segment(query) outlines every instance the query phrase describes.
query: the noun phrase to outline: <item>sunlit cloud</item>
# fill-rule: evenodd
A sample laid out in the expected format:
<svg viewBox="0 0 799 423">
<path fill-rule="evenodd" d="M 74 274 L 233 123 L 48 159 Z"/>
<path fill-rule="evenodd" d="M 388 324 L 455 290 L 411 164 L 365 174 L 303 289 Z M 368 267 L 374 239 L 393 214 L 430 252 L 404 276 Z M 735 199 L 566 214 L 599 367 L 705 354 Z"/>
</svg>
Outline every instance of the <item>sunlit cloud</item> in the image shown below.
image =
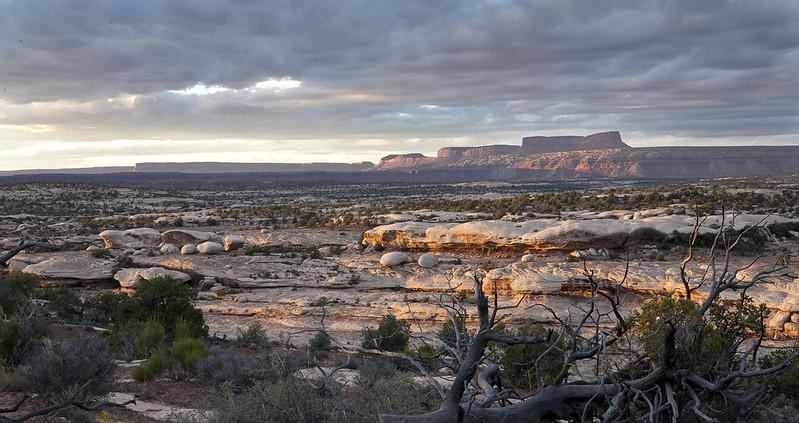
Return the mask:
<svg viewBox="0 0 799 423">
<path fill-rule="evenodd" d="M 219 85 L 209 85 L 199 82 L 192 86 L 181 90 L 169 90 L 169 93 L 185 96 L 204 96 L 222 93 L 239 93 L 244 92 L 249 93 L 253 93 L 261 91 L 267 91 L 278 92 L 298 88 L 302 85 L 302 81 L 295 80 L 290 78 L 285 78 L 277 79 L 271 78 L 242 89 L 235 89 Z"/>
</svg>

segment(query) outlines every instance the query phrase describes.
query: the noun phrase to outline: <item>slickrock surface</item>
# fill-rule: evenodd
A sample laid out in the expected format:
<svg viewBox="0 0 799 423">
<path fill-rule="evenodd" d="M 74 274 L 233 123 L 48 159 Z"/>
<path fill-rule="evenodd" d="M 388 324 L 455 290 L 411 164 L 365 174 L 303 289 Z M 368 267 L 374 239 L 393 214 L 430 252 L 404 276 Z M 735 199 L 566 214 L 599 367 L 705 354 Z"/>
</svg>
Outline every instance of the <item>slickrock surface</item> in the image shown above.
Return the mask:
<svg viewBox="0 0 799 423">
<path fill-rule="evenodd" d="M 114 268 L 117 263 L 114 259 L 99 259 L 91 257 L 84 252 L 65 252 L 52 255 L 47 259 L 37 263 L 28 265 L 22 269 L 23 273 L 34 275 L 49 284 L 73 286 L 77 286 L 100 282 L 110 281 L 114 274 Z"/>
</svg>

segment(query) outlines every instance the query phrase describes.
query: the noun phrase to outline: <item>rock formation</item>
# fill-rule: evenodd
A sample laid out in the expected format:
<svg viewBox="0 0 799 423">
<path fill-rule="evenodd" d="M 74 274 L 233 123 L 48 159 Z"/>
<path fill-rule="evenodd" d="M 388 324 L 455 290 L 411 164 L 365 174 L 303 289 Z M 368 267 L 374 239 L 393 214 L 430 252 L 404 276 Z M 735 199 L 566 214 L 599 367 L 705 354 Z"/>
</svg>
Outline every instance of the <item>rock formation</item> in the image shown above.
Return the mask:
<svg viewBox="0 0 799 423">
<path fill-rule="evenodd" d="M 526 179 L 560 177 L 607 177 L 630 178 L 682 178 L 687 179 L 721 177 L 765 176 L 799 173 L 799 146 L 701 147 L 659 147 L 633 148 L 623 142 L 619 132 L 614 131 L 582 136 L 532 136 L 523 138 L 521 145 L 494 145 L 474 147 L 447 147 L 440 149 L 435 157 L 428 157 L 418 153 L 388 155 L 373 168 L 379 171 L 419 171 L 434 172 L 443 180 L 481 180 Z"/>
<path fill-rule="evenodd" d="M 363 233 L 363 244 L 369 247 L 417 250 L 476 249 L 487 250 L 501 249 L 503 254 L 512 254 L 521 251 L 564 251 L 598 249 L 615 249 L 637 244 L 662 240 L 673 232 L 690 233 L 696 219 L 686 215 L 663 215 L 643 217 L 637 219 L 594 218 L 582 220 L 535 219 L 522 222 L 513 222 L 498 220 L 475 221 L 460 223 L 401 222 L 376 227 Z M 755 224 L 766 216 L 740 213 L 735 219 L 736 230 Z M 719 224 L 722 216 L 712 216 L 706 223 L 701 232 L 713 231 L 712 226 Z M 766 218 L 766 223 L 783 222 L 789 220 L 776 216 Z"/>
<path fill-rule="evenodd" d="M 135 249 L 142 248 L 152 248 L 157 247 L 160 243 L 160 232 L 151 228 L 137 228 L 123 231 L 115 230 L 106 230 L 99 234 L 104 243 L 106 248 L 131 248 Z"/>
</svg>

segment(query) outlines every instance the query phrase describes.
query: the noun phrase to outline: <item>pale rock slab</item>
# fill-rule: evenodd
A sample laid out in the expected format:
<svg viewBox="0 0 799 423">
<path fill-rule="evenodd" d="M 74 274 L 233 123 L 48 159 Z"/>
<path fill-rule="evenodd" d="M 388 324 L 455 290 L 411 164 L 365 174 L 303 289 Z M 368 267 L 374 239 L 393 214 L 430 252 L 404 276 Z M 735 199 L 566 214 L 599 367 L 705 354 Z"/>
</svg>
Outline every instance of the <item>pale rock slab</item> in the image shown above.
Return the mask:
<svg viewBox="0 0 799 423">
<path fill-rule="evenodd" d="M 170 278 L 179 283 L 185 283 L 190 281 L 191 277 L 187 274 L 179 271 L 169 270 L 159 267 L 151 267 L 153 268 L 141 269 L 132 268 L 120 270 L 114 277 L 120 284 L 121 288 L 136 289 L 142 282 L 149 281 L 160 278 Z"/>
<path fill-rule="evenodd" d="M 106 230 L 99 234 L 104 243 L 106 248 L 124 248 L 122 249 L 132 248 L 136 249 L 143 248 L 156 248 L 160 243 L 160 232 L 151 228 L 137 228 L 123 231 L 117 230 Z"/>
</svg>

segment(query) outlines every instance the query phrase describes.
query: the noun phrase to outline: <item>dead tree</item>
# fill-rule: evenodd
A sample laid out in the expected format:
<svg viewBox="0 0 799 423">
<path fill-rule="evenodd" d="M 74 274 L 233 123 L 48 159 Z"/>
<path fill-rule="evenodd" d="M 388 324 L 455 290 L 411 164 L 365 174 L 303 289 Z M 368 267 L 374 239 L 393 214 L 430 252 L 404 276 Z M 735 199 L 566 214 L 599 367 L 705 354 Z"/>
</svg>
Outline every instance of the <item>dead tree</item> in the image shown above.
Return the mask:
<svg viewBox="0 0 799 423">
<path fill-rule="evenodd" d="M 589 300 L 579 316 L 564 318 L 548 308 L 556 324 L 542 336 L 528 337 L 509 336 L 495 330 L 499 306 L 495 295 L 491 302 L 484 292 L 482 277 L 474 276 L 474 289 L 479 327 L 472 337 L 458 335 L 458 344 L 468 338 L 469 343 L 457 357 L 458 365 L 453 384 L 445 393 L 442 406 L 437 411 L 418 415 L 382 415 L 383 423 L 491 422 L 614 421 L 674 422 L 688 417 L 707 422 L 719 422 L 714 405 L 719 403 L 735 408 L 739 420 L 744 420 L 763 401 L 768 383 L 793 364 L 797 357 L 796 350 L 792 348 L 783 360 L 767 367 L 762 366 L 757 355 L 765 336 L 764 309 L 760 308 L 758 321 L 744 323 L 714 358 L 694 356 L 692 332 L 707 328 L 712 314 L 725 310 L 742 310 L 748 305 L 747 290 L 756 285 L 784 275 L 784 268 L 774 267 L 761 271 L 748 280 L 743 280 L 740 274 L 760 261 L 761 255 L 742 266 L 733 266 L 732 253 L 752 226 L 730 238 L 727 233 L 734 224 L 734 216 L 731 223 L 723 220 L 709 253 L 703 277 L 697 281 L 690 280 L 686 266 L 696 258 L 694 245 L 707 218 L 698 219 L 690 240 L 689 255 L 680 268 L 686 291 L 674 293 L 696 303 L 696 317 L 689 326 L 677 318 L 664 319 L 650 336 L 659 336 L 656 355 L 647 354 L 633 338 L 634 324 L 619 311 L 623 300 L 624 282 L 596 281 L 593 273 L 585 267 L 585 285 L 591 288 Z M 490 342 L 508 345 L 550 342 L 554 339 L 563 340 L 566 348 L 561 369 L 554 381 L 540 386 L 528 396 L 507 406 L 501 406 L 509 397 L 510 389 L 497 389 L 491 378 L 502 372 L 498 366 L 485 360 Z M 735 292 L 739 299 L 736 304 L 722 305 L 722 293 Z M 588 364 L 595 372 L 590 378 L 577 374 L 576 367 Z M 613 353 L 626 355 L 626 363 L 616 363 L 610 358 Z M 614 349 L 617 344 L 629 345 L 631 350 Z M 606 303 L 605 311 L 601 311 L 601 303 Z"/>
</svg>

